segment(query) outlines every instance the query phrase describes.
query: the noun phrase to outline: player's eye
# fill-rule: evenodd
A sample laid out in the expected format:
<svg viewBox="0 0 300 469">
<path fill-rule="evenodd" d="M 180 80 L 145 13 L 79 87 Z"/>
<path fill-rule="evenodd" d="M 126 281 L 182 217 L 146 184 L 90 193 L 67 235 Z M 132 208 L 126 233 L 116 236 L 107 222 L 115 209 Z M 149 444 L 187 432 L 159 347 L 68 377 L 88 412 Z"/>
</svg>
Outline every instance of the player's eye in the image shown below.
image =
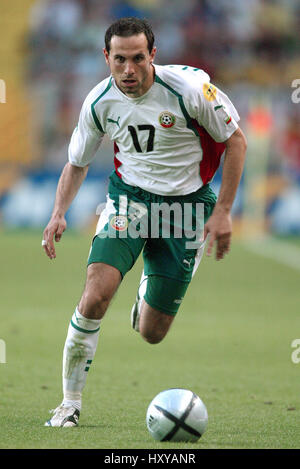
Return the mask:
<svg viewBox="0 0 300 469">
<path fill-rule="evenodd" d="M 144 55 L 137 55 L 135 58 L 135 62 L 140 62 L 144 60 Z"/>
<path fill-rule="evenodd" d="M 125 62 L 125 58 L 121 56 L 115 56 L 115 60 L 119 63 L 124 63 Z"/>
</svg>

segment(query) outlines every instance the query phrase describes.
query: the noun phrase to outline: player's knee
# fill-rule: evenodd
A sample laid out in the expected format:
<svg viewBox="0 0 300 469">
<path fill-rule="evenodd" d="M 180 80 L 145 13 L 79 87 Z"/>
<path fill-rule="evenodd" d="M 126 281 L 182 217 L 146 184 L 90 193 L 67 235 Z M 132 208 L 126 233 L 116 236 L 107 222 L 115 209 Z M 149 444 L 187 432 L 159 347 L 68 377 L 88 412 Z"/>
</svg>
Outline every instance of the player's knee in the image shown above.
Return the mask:
<svg viewBox="0 0 300 469">
<path fill-rule="evenodd" d="M 141 332 L 141 335 L 145 341 L 149 343 L 150 344 L 156 344 L 160 343 L 163 339 L 163 337 L 153 336 L 147 335 L 143 335 Z"/>
<path fill-rule="evenodd" d="M 140 329 L 140 333 L 143 339 L 150 344 L 157 344 L 161 342 L 164 338 L 167 332 L 168 331 L 154 331 L 152 330 L 150 331 L 146 329 L 147 330 Z"/>
<path fill-rule="evenodd" d="M 108 265 L 100 263 L 93 263 L 88 266 L 86 285 L 81 299 L 79 305 L 79 312 L 84 316 L 90 319 L 101 319 L 104 315 L 117 288 L 120 282 L 120 272 L 116 269 Z"/>
<path fill-rule="evenodd" d="M 110 300 L 110 298 L 104 294 L 101 294 L 96 292 L 92 292 L 86 291 L 83 295 L 79 304 L 79 310 L 82 315 L 88 318 L 93 319 L 101 319 L 104 315 L 108 307 Z"/>
<path fill-rule="evenodd" d="M 151 344 L 157 344 L 161 342 L 164 338 L 168 332 L 173 321 L 173 316 L 162 313 L 150 307 L 146 304 L 144 304 L 144 308 L 141 313 L 139 323 L 139 329 L 140 333 L 144 340 Z"/>
</svg>

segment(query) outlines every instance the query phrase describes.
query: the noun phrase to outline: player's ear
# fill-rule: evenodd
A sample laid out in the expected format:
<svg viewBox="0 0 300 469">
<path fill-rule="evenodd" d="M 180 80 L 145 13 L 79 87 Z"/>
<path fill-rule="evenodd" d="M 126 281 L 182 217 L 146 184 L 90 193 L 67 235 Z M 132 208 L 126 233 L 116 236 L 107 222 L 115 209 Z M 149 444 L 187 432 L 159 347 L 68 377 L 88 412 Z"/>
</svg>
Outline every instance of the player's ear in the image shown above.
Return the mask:
<svg viewBox="0 0 300 469">
<path fill-rule="evenodd" d="M 103 50 L 103 53 L 105 57 L 106 64 L 109 65 L 109 54 L 107 50 L 106 49 L 106 48 L 101 49 Z"/>
<path fill-rule="evenodd" d="M 154 47 L 153 48 L 150 54 L 150 62 L 152 63 L 154 61 L 157 49 L 158 48 Z"/>
</svg>

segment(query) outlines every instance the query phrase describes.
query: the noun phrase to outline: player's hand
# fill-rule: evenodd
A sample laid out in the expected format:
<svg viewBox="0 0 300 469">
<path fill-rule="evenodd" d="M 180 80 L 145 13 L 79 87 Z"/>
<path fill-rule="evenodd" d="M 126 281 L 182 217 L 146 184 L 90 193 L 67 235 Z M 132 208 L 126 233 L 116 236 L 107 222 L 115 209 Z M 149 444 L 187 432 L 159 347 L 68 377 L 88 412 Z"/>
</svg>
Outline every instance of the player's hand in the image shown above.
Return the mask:
<svg viewBox="0 0 300 469">
<path fill-rule="evenodd" d="M 230 213 L 226 212 L 216 207 L 213 213 L 204 227 L 204 240 L 209 235 L 208 247 L 206 252 L 207 256 L 211 256 L 213 249 L 214 245 L 216 245 L 216 260 L 220 260 L 224 258 L 224 255 L 228 253 L 230 249 L 232 230 L 232 221 Z"/>
<path fill-rule="evenodd" d="M 65 229 L 66 229 L 67 225 L 66 221 L 64 217 L 52 217 L 49 222 L 43 233 L 43 247 L 47 256 L 51 259 L 56 258 L 56 253 L 54 245 L 54 241 L 59 242 Z"/>
</svg>

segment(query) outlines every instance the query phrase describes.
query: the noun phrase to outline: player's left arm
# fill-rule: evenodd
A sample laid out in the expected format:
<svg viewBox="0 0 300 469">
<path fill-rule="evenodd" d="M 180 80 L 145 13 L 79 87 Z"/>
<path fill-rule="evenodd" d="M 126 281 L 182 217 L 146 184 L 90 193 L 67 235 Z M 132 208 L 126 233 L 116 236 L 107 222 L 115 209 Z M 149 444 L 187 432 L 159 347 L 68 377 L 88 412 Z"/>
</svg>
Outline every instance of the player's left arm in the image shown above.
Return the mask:
<svg viewBox="0 0 300 469">
<path fill-rule="evenodd" d="M 223 259 L 224 255 L 229 252 L 232 233 L 232 227 L 231 210 L 241 178 L 246 154 L 247 144 L 245 136 L 241 129 L 237 127 L 237 130 L 224 142 L 226 146 L 223 169 L 221 187 L 217 202 L 212 214 L 204 228 L 204 239 L 209 235 L 209 239 L 207 251 L 207 255 L 211 256 L 214 245 L 216 245 L 216 260 Z"/>
</svg>

